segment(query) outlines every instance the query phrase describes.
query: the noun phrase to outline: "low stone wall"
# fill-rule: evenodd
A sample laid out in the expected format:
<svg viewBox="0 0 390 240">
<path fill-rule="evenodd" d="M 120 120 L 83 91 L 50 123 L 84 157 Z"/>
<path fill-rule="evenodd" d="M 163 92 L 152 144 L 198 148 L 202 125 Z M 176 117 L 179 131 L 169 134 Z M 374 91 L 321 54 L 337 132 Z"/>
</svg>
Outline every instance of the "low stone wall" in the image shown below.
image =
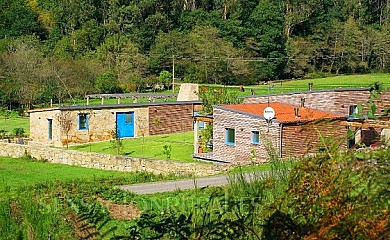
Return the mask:
<svg viewBox="0 0 390 240">
<path fill-rule="evenodd" d="M 142 171 L 147 171 L 156 174 L 161 174 L 165 175 L 169 174 L 184 175 L 204 176 L 226 172 L 229 166 L 225 164 L 188 163 L 182 162 L 161 160 L 145 159 L 115 155 L 80 151 L 46 147 L 44 146 L 25 145 L 10 143 L 4 143 L 0 142 L 0 156 L 16 158 L 20 158 L 26 156 L 30 156 L 39 160 L 43 160 L 54 163 L 73 165 L 90 168 L 131 172 Z"/>
</svg>

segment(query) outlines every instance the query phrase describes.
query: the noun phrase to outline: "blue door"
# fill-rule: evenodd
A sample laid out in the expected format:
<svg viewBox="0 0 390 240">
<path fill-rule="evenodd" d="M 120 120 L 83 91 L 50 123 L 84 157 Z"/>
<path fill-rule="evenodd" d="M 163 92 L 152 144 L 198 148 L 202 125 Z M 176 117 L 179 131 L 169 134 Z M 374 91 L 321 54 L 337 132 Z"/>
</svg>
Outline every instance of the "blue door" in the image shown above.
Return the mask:
<svg viewBox="0 0 390 240">
<path fill-rule="evenodd" d="M 134 137 L 134 112 L 127 112 L 125 113 L 117 113 L 116 115 L 116 119 L 117 131 L 119 138 L 130 137 Z"/>
</svg>

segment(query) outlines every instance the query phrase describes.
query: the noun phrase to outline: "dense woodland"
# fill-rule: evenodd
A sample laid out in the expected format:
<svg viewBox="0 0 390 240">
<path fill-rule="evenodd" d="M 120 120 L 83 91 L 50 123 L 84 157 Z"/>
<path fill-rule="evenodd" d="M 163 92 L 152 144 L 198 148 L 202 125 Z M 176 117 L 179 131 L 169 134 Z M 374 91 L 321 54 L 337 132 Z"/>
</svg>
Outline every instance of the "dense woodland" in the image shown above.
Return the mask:
<svg viewBox="0 0 390 240">
<path fill-rule="evenodd" d="M 262 81 L 332 75 L 377 72 L 388 72 L 390 63 L 390 37 L 389 0 L 100 0 L 0 0 L 0 104 L 4 106 L 23 105 L 28 107 L 41 102 L 81 97 L 88 93 L 99 93 L 142 91 L 158 83 L 169 87 L 173 71 L 178 81 L 187 82 L 229 84 L 254 84 Z"/>
</svg>

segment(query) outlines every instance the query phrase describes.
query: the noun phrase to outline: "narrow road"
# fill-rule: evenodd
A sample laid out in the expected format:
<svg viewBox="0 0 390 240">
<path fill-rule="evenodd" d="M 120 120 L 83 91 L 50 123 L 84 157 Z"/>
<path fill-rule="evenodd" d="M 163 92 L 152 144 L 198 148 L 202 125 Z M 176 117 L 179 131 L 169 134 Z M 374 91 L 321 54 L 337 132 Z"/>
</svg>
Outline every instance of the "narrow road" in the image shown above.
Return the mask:
<svg viewBox="0 0 390 240">
<path fill-rule="evenodd" d="M 162 192 L 166 192 L 178 190 L 200 188 L 210 186 L 221 186 L 229 184 L 229 179 L 234 178 L 235 175 L 222 175 L 210 177 L 198 178 L 172 181 L 160 182 L 146 183 L 120 186 L 119 188 L 125 191 L 130 191 L 139 194 L 150 194 Z M 265 172 L 247 173 L 244 174 L 246 180 L 250 181 L 253 179 L 259 179 L 264 177 L 269 174 L 266 170 Z"/>
</svg>

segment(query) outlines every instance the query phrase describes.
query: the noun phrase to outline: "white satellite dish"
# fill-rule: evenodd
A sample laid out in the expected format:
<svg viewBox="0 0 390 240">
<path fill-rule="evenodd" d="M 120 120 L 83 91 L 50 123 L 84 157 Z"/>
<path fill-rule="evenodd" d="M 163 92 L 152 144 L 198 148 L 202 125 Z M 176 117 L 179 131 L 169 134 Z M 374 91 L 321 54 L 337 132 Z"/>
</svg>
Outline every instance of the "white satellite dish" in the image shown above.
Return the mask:
<svg viewBox="0 0 390 240">
<path fill-rule="evenodd" d="M 263 112 L 263 114 L 264 118 L 268 121 L 272 120 L 275 116 L 275 112 L 273 108 L 271 107 L 266 107 Z"/>
</svg>

